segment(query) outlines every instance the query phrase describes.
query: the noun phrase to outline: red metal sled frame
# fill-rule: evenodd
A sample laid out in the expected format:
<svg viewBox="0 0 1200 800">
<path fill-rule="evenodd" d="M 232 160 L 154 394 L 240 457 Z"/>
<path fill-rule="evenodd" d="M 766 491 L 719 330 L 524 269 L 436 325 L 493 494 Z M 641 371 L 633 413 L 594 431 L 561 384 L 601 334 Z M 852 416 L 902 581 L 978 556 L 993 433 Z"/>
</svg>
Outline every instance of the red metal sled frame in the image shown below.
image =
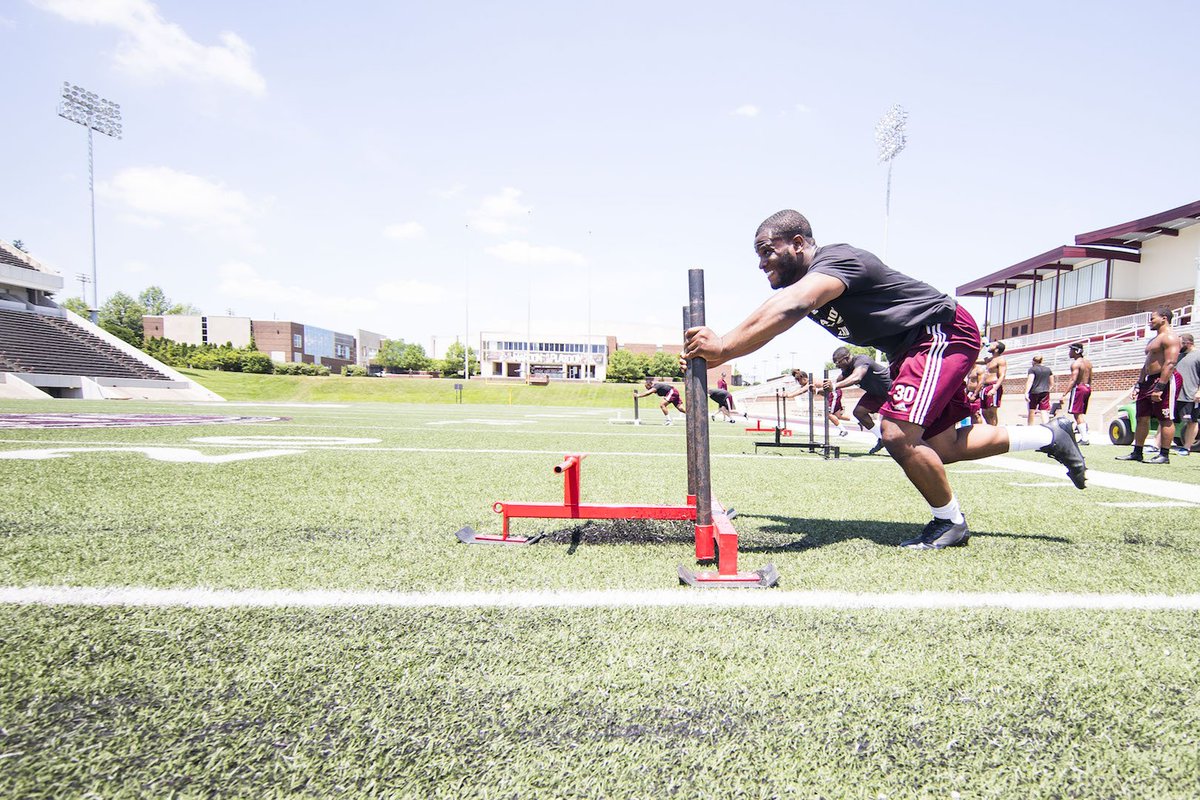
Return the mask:
<svg viewBox="0 0 1200 800">
<path fill-rule="evenodd" d="M 510 520 L 521 518 L 567 519 L 625 519 L 696 520 L 696 497 L 688 495 L 687 505 L 639 505 L 589 504 L 581 502 L 581 478 L 583 453 L 565 454 L 563 461 L 553 468 L 554 473 L 563 475 L 564 495 L 562 504 L 509 502 L 500 501 L 493 504 L 493 510 L 502 515 L 501 535 L 469 533 L 462 540 L 480 544 L 528 544 L 532 539 L 511 535 Z M 716 559 L 718 566 L 717 573 L 694 573 L 680 567 L 680 579 L 691 585 L 760 585 L 765 577 L 760 572 L 738 573 L 737 534 L 723 506 L 712 500 L 712 525 L 694 525 L 696 560 L 710 562 Z"/>
</svg>

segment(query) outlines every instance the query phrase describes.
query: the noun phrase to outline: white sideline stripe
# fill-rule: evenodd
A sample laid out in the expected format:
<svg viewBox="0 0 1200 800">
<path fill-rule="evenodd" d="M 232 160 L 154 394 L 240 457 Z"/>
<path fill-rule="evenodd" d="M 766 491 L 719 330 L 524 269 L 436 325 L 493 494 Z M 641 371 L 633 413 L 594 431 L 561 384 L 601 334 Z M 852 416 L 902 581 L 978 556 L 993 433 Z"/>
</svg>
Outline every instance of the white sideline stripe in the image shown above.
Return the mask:
<svg viewBox="0 0 1200 800">
<path fill-rule="evenodd" d="M 1104 502 L 1097 504 L 1102 506 L 1120 508 L 1171 508 L 1175 507 L 1194 508 L 1197 507 L 1191 503 L 1172 501 L 1161 502 L 1145 501 L 1134 501 L 1132 502 Z"/>
<path fill-rule="evenodd" d="M 350 607 L 359 606 L 410 608 L 590 608 L 651 607 L 872 609 L 883 610 L 994 608 L 1016 610 L 1200 610 L 1200 594 L 1165 595 L 1008 592 L 990 593 L 946 592 L 857 593 L 834 591 L 710 591 L 686 589 L 628 591 L 624 590 L 573 591 L 453 592 L 412 593 L 385 591 L 176 589 L 137 587 L 109 587 L 30 586 L 24 587 L 0 587 L 0 603 L 20 605 L 108 606 L 214 608 Z"/>
<path fill-rule="evenodd" d="M 1073 484 L 1064 480 L 1065 481 L 1045 482 L 1010 482 L 1009 485 L 1014 487 L 1031 488 L 1067 488 L 1065 487 L 1075 488 Z"/>
<path fill-rule="evenodd" d="M 1200 504 L 1200 485 L 1098 471 L 1088 468 L 1086 475 L 1088 488 L 1099 487 L 1164 498 L 1169 500 L 1190 502 Z M 1065 476 L 1065 468 L 1056 462 L 1046 458 L 1044 463 L 1026 461 L 1005 456 L 994 456 L 974 462 L 1060 479 Z"/>
</svg>

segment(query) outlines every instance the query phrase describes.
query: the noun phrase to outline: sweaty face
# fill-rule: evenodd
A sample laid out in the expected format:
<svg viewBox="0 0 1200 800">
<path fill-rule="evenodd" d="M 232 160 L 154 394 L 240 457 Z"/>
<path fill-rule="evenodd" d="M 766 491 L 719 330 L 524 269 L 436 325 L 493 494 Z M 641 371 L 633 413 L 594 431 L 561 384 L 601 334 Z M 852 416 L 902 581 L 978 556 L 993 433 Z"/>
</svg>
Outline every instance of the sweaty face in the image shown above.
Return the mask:
<svg viewBox="0 0 1200 800">
<path fill-rule="evenodd" d="M 754 245 L 759 261 L 759 268 L 766 273 L 772 289 L 778 289 L 796 282 L 803 275 L 803 265 L 802 258 L 791 241 L 776 236 L 767 231 L 756 238 Z"/>
<path fill-rule="evenodd" d="M 844 372 L 847 371 L 851 364 L 852 358 L 850 355 L 845 355 L 834 358 L 834 365 Z"/>
</svg>

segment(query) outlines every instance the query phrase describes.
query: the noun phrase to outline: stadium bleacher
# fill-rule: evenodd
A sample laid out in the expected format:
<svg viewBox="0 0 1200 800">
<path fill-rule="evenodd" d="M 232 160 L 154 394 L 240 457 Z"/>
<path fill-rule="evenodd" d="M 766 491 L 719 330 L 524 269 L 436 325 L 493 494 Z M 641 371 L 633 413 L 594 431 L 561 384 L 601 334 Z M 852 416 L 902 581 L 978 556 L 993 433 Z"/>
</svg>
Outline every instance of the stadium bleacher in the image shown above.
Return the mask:
<svg viewBox="0 0 1200 800">
<path fill-rule="evenodd" d="M 0 309 L 0 365 L 3 371 L 51 375 L 77 375 L 144 380 L 172 380 L 169 376 L 123 353 L 111 345 L 65 319 L 24 311 Z"/>
</svg>

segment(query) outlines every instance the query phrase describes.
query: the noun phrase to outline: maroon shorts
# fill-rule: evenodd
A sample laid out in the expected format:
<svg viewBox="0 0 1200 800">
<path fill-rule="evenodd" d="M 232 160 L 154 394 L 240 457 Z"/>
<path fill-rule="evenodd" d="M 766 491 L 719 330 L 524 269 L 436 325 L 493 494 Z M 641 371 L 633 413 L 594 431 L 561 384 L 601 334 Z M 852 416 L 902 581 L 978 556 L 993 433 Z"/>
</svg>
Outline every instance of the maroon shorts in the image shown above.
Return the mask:
<svg viewBox="0 0 1200 800">
<path fill-rule="evenodd" d="M 980 395 L 982 409 L 998 409 L 1002 400 L 1003 390 L 1003 386 L 999 384 L 990 384 L 982 388 Z"/>
<path fill-rule="evenodd" d="M 905 352 L 891 362 L 892 387 L 888 399 L 880 409 L 881 416 L 894 420 L 910 422 L 925 428 L 924 438 L 928 439 L 952 427 L 970 414 L 964 383 L 981 349 L 981 339 L 977 324 L 963 306 L 959 304 L 954 320 L 948 323 L 924 326 L 920 338 Z"/>
<path fill-rule="evenodd" d="M 672 388 L 665 398 L 663 403 L 669 403 L 678 406 L 681 401 L 681 397 L 679 393 L 676 389 Z"/>
<path fill-rule="evenodd" d="M 977 395 L 973 396 L 968 396 L 968 403 L 971 414 L 973 416 L 981 411 L 981 401 Z"/>
<path fill-rule="evenodd" d="M 842 399 L 842 391 L 839 389 L 835 389 L 826 394 L 828 407 L 830 414 L 838 414 L 844 410 Z"/>
<path fill-rule="evenodd" d="M 870 413 L 878 412 L 882 406 L 888 399 L 886 395 L 864 394 L 858 401 L 856 405 L 856 409 L 863 409 Z"/>
<path fill-rule="evenodd" d="M 1174 372 L 1165 391 L 1163 391 L 1157 401 L 1151 399 L 1151 394 L 1158 381 L 1158 376 L 1145 377 L 1139 382 L 1136 403 L 1136 417 L 1151 417 L 1157 419 L 1162 423 L 1172 423 L 1174 418 L 1174 405 L 1182 383 L 1182 375 L 1178 372 Z"/>
<path fill-rule="evenodd" d="M 1029 411 L 1048 411 L 1050 406 L 1049 400 L 1050 392 L 1032 392 L 1027 397 Z"/>
<path fill-rule="evenodd" d="M 1078 414 L 1085 414 L 1088 408 L 1091 391 L 1090 385 L 1086 384 L 1079 384 L 1074 387 L 1068 397 L 1068 413 L 1073 415 Z"/>
</svg>

